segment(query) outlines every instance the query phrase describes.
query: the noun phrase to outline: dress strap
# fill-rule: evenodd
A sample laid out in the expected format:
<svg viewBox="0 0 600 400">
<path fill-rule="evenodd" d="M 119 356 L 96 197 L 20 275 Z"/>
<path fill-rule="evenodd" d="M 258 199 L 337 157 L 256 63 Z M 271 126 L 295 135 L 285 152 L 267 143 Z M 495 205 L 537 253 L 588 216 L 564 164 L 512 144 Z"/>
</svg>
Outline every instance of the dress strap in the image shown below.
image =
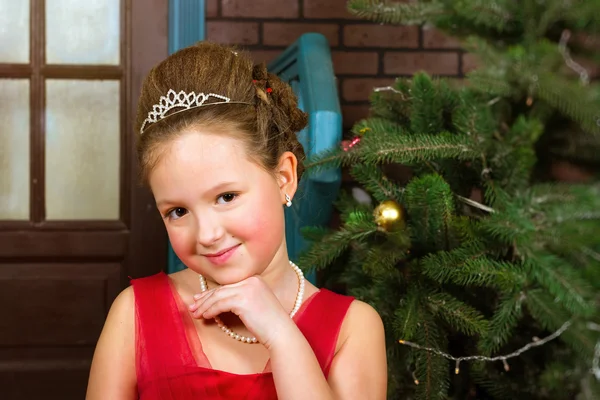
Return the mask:
<svg viewBox="0 0 600 400">
<path fill-rule="evenodd" d="M 136 320 L 136 368 L 138 384 L 148 379 L 164 378 L 184 366 L 194 365 L 195 361 L 187 341 L 181 339 L 186 337 L 180 311 L 175 300 L 167 275 L 162 272 L 151 276 L 131 281 L 135 298 Z"/>
<path fill-rule="evenodd" d="M 334 356 L 341 327 L 348 310 L 354 298 L 352 297 L 340 295 L 325 289 L 321 289 L 319 293 L 311 300 L 310 307 L 307 307 L 305 312 L 297 322 L 298 327 L 303 333 L 315 353 L 326 379 Z"/>
</svg>

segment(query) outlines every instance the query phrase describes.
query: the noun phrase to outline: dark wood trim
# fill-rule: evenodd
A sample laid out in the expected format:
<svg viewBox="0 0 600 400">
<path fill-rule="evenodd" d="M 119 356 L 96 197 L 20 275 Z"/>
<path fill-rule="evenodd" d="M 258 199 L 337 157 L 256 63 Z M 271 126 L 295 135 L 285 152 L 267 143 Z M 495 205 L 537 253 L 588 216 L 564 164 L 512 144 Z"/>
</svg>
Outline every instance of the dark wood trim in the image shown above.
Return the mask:
<svg viewBox="0 0 600 400">
<path fill-rule="evenodd" d="M 106 80 L 120 80 L 123 76 L 123 66 L 93 65 L 50 65 L 44 65 L 41 70 L 42 75 L 47 79 L 84 79 L 97 80 L 101 79 Z"/>
<path fill-rule="evenodd" d="M 129 227 L 131 223 L 130 209 L 131 201 L 131 177 L 128 160 L 136 154 L 131 152 L 132 142 L 132 137 L 129 127 L 129 122 L 131 119 L 131 97 L 130 93 L 131 87 L 131 80 L 130 55 L 131 49 L 129 45 L 131 36 L 130 31 L 130 17 L 131 9 L 128 0 L 120 0 L 121 15 L 120 26 L 120 58 L 121 70 L 124 74 L 120 87 L 120 98 L 121 102 L 120 111 L 120 168 L 119 172 L 120 180 L 120 216 L 122 221 Z"/>
<path fill-rule="evenodd" d="M 32 68 L 30 64 L 0 64 L 0 78 L 17 78 L 30 79 L 32 72 Z"/>
<path fill-rule="evenodd" d="M 135 154 L 135 139 L 137 135 L 133 128 L 137 112 L 137 102 L 143 79 L 150 69 L 168 55 L 168 0 L 148 0 L 144 2 L 127 0 L 131 10 L 129 23 L 130 29 L 129 51 L 131 58 L 131 83 L 130 90 L 131 96 L 130 113 L 131 117 L 128 126 L 127 133 L 131 135 L 130 146 L 131 154 Z M 126 264 L 128 268 L 126 275 L 137 277 L 147 276 L 167 268 L 167 236 L 163 223 L 157 210 L 151 192 L 146 188 L 136 184 L 138 169 L 136 156 L 131 156 L 128 161 L 131 178 L 131 230 L 130 245 Z M 127 285 L 128 281 L 124 279 L 123 286 Z"/>
<path fill-rule="evenodd" d="M 106 232 L 98 231 L 58 232 L 27 231 L 18 232 L 0 232 L 0 258 L 3 264 L 7 260 L 21 260 L 52 257 L 54 261 L 58 259 L 64 260 L 74 258 L 80 259 L 107 260 L 121 260 L 127 253 L 127 247 L 129 239 L 129 231 L 121 231 Z"/>
<path fill-rule="evenodd" d="M 91 230 L 108 231 L 127 230 L 128 226 L 124 222 L 120 221 L 90 220 L 84 220 L 80 221 L 76 220 L 72 220 L 68 221 L 42 221 L 37 223 L 30 221 L 0 221 L 0 232 L 5 231 L 40 231 L 74 231 Z"/>
<path fill-rule="evenodd" d="M 39 223 L 44 219 L 45 209 L 45 179 L 44 174 L 45 152 L 44 134 L 45 130 L 45 97 L 44 80 L 40 73 L 45 57 L 45 0 L 32 0 L 31 5 L 31 51 L 30 55 L 32 72 L 31 79 L 31 88 L 30 111 L 31 115 L 30 170 L 31 177 L 30 192 L 30 220 Z"/>
</svg>

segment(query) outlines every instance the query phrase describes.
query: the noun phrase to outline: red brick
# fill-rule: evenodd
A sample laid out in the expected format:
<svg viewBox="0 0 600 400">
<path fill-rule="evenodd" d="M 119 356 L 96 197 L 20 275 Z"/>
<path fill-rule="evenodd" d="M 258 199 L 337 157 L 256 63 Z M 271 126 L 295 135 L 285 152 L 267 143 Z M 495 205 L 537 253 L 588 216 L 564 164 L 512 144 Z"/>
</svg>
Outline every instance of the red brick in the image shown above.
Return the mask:
<svg viewBox="0 0 600 400">
<path fill-rule="evenodd" d="M 344 42 L 345 46 L 362 47 L 408 48 L 417 48 L 418 44 L 419 28 L 415 26 L 357 25 L 348 25 L 344 27 Z"/>
<path fill-rule="evenodd" d="M 304 18 L 321 18 L 344 19 L 357 19 L 359 18 L 349 13 L 347 6 L 348 0 L 304 0 Z"/>
<path fill-rule="evenodd" d="M 459 40 L 448 35 L 434 28 L 423 28 L 423 44 L 425 48 L 461 48 L 461 44 Z"/>
<path fill-rule="evenodd" d="M 567 161 L 556 160 L 551 163 L 551 173 L 552 177 L 562 182 L 577 183 L 585 183 L 590 181 L 594 176 L 592 172 L 580 166 L 578 166 Z"/>
<path fill-rule="evenodd" d="M 223 16 L 229 17 L 252 18 L 299 18 L 299 9 L 298 0 L 222 0 L 222 10 Z"/>
<path fill-rule="evenodd" d="M 267 64 L 273 60 L 282 53 L 278 50 L 253 50 L 249 52 L 252 59 L 253 59 L 256 64 L 263 62 L 267 63 Z"/>
<path fill-rule="evenodd" d="M 336 74 L 376 74 L 378 70 L 378 54 L 374 52 L 350 52 L 334 51 L 332 54 L 332 59 L 334 66 L 334 70 Z"/>
<path fill-rule="evenodd" d="M 370 105 L 342 105 L 342 112 L 343 128 L 351 128 L 356 122 L 369 116 L 370 109 Z"/>
<path fill-rule="evenodd" d="M 263 24 L 263 44 L 268 45 L 277 45 L 286 46 L 297 40 L 303 33 L 312 32 L 317 32 L 323 34 L 328 40 L 331 46 L 338 46 L 338 39 L 339 25 L 335 24 L 316 24 L 294 23 L 266 23 Z"/>
<path fill-rule="evenodd" d="M 424 71 L 432 75 L 454 75 L 458 74 L 458 68 L 459 54 L 455 52 L 387 52 L 384 57 L 384 69 L 386 74 L 393 74 L 410 75 L 420 71 Z"/>
<path fill-rule="evenodd" d="M 476 55 L 472 53 L 463 53 L 462 56 L 462 74 L 466 74 L 479 67 L 480 63 L 480 61 Z"/>
<path fill-rule="evenodd" d="M 368 100 L 375 87 L 382 87 L 391 85 L 394 81 L 394 79 L 357 78 L 346 78 L 343 80 L 342 87 L 343 99 L 347 101 L 359 101 Z"/>
<path fill-rule="evenodd" d="M 206 3 L 206 17 L 210 18 L 213 17 L 217 17 L 218 15 L 218 0 L 207 0 Z"/>
<path fill-rule="evenodd" d="M 240 44 L 244 45 L 257 44 L 259 36 L 259 30 L 258 23 L 245 22 L 213 21 L 207 21 L 207 39 L 216 42 L 226 44 Z"/>
<path fill-rule="evenodd" d="M 593 35 L 581 32 L 577 32 L 579 33 L 574 33 L 571 39 L 572 43 L 578 46 L 582 46 L 590 50 L 594 50 L 600 48 L 600 35 Z"/>
<path fill-rule="evenodd" d="M 586 70 L 588 74 L 588 78 L 593 79 L 600 77 L 600 66 L 592 60 L 587 58 L 581 58 L 573 55 L 573 60 Z M 574 71 L 573 69 L 569 68 L 565 64 L 565 69 L 567 72 L 567 74 L 570 74 L 574 77 L 579 78 L 579 72 Z"/>
</svg>

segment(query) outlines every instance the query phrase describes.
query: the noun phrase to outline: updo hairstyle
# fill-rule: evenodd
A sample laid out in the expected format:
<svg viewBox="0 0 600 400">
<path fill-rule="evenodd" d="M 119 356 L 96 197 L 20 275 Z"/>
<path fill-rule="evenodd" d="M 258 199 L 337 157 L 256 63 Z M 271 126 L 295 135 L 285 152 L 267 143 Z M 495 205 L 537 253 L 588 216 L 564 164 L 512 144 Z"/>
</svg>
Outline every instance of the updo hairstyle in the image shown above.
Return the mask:
<svg viewBox="0 0 600 400">
<path fill-rule="evenodd" d="M 303 149 L 297 138 L 297 133 L 307 125 L 307 115 L 298 108 L 297 98 L 290 86 L 275 75 L 268 72 L 264 63 L 256 65 L 244 52 L 235 48 L 207 42 L 198 42 L 171 55 L 152 69 L 144 80 L 139 101 L 135 128 L 138 135 L 137 148 L 141 180 L 147 183 L 149 174 L 159 161 L 166 144 L 185 132 L 199 127 L 219 134 L 232 135 L 244 142 L 249 157 L 270 173 L 274 173 L 282 153 L 292 151 L 298 159 L 298 181 L 302 175 L 305 156 Z M 221 104 L 205 105 L 187 110 L 176 109 L 169 112 L 165 118 L 146 125 L 140 135 L 140 129 L 155 105 L 159 104 L 161 96 L 166 96 L 169 90 L 221 95 L 231 99 L 231 104 Z"/>
</svg>

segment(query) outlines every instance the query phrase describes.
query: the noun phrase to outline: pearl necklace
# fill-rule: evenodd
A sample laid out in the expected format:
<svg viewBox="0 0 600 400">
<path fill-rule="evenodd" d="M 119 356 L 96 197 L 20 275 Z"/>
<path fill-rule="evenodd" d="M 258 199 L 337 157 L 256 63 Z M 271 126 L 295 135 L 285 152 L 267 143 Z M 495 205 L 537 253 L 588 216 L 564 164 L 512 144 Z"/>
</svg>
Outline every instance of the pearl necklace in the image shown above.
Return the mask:
<svg viewBox="0 0 600 400">
<path fill-rule="evenodd" d="M 299 282 L 299 287 L 294 306 L 290 314 L 290 318 L 293 318 L 301 306 L 304 294 L 305 284 L 304 276 L 302 270 L 295 264 L 291 261 L 288 262 L 297 275 Z M 237 334 L 226 326 L 217 315 L 213 318 L 221 330 L 233 339 L 246 343 L 258 343 L 257 337 L 247 337 Z M 208 290 L 206 279 L 199 273 L 200 287 L 202 294 Z"/>
</svg>

